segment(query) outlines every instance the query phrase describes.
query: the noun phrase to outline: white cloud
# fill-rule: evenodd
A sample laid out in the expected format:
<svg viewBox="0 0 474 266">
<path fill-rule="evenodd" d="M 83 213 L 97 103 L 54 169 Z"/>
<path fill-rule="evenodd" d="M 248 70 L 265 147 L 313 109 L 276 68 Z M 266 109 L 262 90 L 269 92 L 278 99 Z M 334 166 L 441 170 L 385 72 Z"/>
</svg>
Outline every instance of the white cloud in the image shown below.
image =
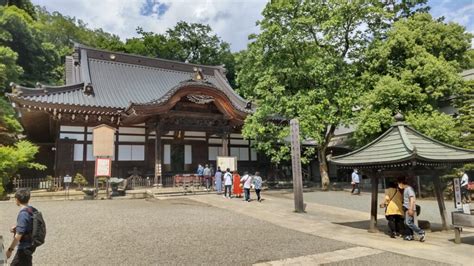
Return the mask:
<svg viewBox="0 0 474 266">
<path fill-rule="evenodd" d="M 140 15 L 140 9 L 146 0 L 67 0 L 32 0 L 34 4 L 46 7 L 49 12 L 58 11 L 63 14 L 81 19 L 93 28 L 102 28 L 106 31 L 119 35 L 123 40 L 137 35 L 135 29 L 140 26 L 146 31 L 162 33 L 167 29 L 174 26 L 178 21 L 197 22 L 209 24 L 217 35 L 230 44 L 233 51 L 238 51 L 246 48 L 249 34 L 256 33 L 258 29 L 255 24 L 257 20 L 261 19 L 261 13 L 268 0 L 207 0 L 203 1 L 183 0 L 169 0 L 157 1 L 170 7 L 160 18 L 155 14 L 148 16 Z"/>
<path fill-rule="evenodd" d="M 71 16 L 81 19 L 93 28 L 102 28 L 106 31 L 119 35 L 123 40 L 137 35 L 135 29 L 140 26 L 146 31 L 162 33 L 167 29 L 174 26 L 178 21 L 197 22 L 209 24 L 217 35 L 230 44 L 233 51 L 238 51 L 246 48 L 249 34 L 258 32 L 255 22 L 262 18 L 261 13 L 268 0 L 152 0 L 170 7 L 159 19 L 156 13 L 150 16 L 144 16 L 140 14 L 140 9 L 147 0 L 31 0 L 34 4 L 45 6 L 50 12 L 58 11 L 65 15 Z M 428 4 L 432 7 L 431 12 L 434 17 L 445 16 L 446 21 L 454 21 L 466 27 L 469 32 L 474 33 L 474 7 L 473 0 L 429 0 Z"/>
</svg>

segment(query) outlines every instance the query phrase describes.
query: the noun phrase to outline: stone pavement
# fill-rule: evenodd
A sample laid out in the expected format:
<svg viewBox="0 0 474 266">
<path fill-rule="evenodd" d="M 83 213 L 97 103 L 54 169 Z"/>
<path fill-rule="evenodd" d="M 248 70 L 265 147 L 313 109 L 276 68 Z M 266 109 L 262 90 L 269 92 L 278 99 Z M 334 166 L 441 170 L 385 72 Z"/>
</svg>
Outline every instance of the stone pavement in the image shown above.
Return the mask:
<svg viewBox="0 0 474 266">
<path fill-rule="evenodd" d="M 249 203 L 236 199 L 228 199 L 215 195 L 190 196 L 192 199 L 204 203 L 272 223 L 279 226 L 332 240 L 336 240 L 355 245 L 359 247 L 389 252 L 387 258 L 395 254 L 406 255 L 416 258 L 457 265 L 472 265 L 473 261 L 474 241 L 474 232 L 465 230 L 462 234 L 464 244 L 453 244 L 454 233 L 450 231 L 446 232 L 427 232 L 427 240 L 423 243 L 416 241 L 405 241 L 401 239 L 392 239 L 382 233 L 367 233 L 369 213 L 310 202 L 307 202 L 306 213 L 302 214 L 294 213 L 294 202 L 290 199 L 263 194 L 265 199 L 262 203 L 254 201 Z M 290 260 L 287 264 L 296 265 L 304 265 L 310 257 L 305 256 L 295 261 Z M 269 263 L 275 265 L 282 265 L 282 260 Z M 384 216 L 379 215 L 379 220 L 385 220 Z M 379 255 L 363 257 L 370 261 L 371 257 Z M 347 263 L 355 262 L 348 257 Z"/>
</svg>

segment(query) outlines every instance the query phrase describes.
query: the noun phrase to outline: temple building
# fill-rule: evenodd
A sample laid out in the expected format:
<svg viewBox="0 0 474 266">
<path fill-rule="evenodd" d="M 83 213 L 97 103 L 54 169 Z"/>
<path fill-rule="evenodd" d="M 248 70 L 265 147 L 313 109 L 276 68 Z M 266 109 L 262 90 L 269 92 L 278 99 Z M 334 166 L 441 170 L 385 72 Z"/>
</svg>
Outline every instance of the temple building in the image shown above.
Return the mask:
<svg viewBox="0 0 474 266">
<path fill-rule="evenodd" d="M 112 159 L 112 176 L 126 178 L 135 167 L 145 176 L 154 177 L 167 186 L 165 177 L 180 173 L 195 173 L 198 164 L 215 164 L 216 156 L 237 156 L 240 171 L 266 168 L 269 162 L 252 149 L 250 140 L 244 140 L 240 133 L 245 118 L 255 107 L 236 93 L 227 81 L 224 67 L 199 65 L 100 50 L 76 44 L 73 55 L 65 58 L 66 84 L 62 86 L 50 86 L 37 84 L 36 88 L 28 88 L 13 84 L 9 99 L 18 113 L 28 139 L 40 146 L 38 161 L 48 166 L 48 174 L 59 176 L 81 173 L 89 179 L 93 180 L 95 160 L 92 154 L 92 129 L 98 125 L 105 124 L 116 128 L 115 141 L 115 154 Z"/>
</svg>

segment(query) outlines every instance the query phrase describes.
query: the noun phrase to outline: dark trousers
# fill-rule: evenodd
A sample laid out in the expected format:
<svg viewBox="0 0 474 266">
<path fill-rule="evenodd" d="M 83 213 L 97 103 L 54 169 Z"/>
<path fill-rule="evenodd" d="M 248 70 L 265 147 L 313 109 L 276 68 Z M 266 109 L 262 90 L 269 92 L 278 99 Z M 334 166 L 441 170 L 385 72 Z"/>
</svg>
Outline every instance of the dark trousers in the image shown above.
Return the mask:
<svg viewBox="0 0 474 266">
<path fill-rule="evenodd" d="M 231 189 L 232 185 L 225 185 L 225 191 L 224 196 L 227 196 L 227 192 L 228 193 L 228 197 L 231 197 Z"/>
<path fill-rule="evenodd" d="M 18 249 L 10 265 L 13 266 L 31 266 L 32 264 L 32 251 L 30 250 L 22 249 Z"/>
<path fill-rule="evenodd" d="M 354 186 L 353 187 L 351 193 L 357 192 L 355 193 L 358 194 L 360 193 L 359 184 L 360 183 L 356 183 L 352 185 Z"/>
<path fill-rule="evenodd" d="M 461 189 L 462 200 L 465 200 L 465 202 L 470 202 L 470 195 L 467 184 L 466 186 L 462 186 Z"/>
<path fill-rule="evenodd" d="M 250 200 L 250 188 L 244 188 L 245 200 L 248 201 Z"/>
<path fill-rule="evenodd" d="M 402 216 L 400 215 L 387 215 L 386 218 L 388 221 L 388 225 L 390 229 L 390 233 L 392 234 L 397 233 L 402 234 L 404 231 L 404 221 Z"/>
<path fill-rule="evenodd" d="M 261 189 L 255 189 L 256 194 L 257 196 L 257 200 L 260 201 L 261 197 L 260 195 Z"/>
</svg>

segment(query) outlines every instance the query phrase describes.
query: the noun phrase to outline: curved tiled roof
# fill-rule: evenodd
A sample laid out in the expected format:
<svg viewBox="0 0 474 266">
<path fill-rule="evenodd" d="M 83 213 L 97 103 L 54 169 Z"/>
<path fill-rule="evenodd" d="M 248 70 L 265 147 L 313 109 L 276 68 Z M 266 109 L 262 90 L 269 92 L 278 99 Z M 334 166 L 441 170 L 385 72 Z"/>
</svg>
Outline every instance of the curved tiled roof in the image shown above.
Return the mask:
<svg viewBox="0 0 474 266">
<path fill-rule="evenodd" d="M 395 165 L 398 166 L 405 164 L 411 164 L 415 161 L 419 164 L 439 164 L 462 163 L 474 162 L 474 150 L 463 149 L 435 140 L 420 133 L 403 122 L 397 122 L 388 130 L 378 138 L 364 147 L 349 153 L 331 158 L 330 161 L 337 165 L 351 167 L 386 166 L 390 167 Z"/>
<path fill-rule="evenodd" d="M 192 79 L 197 67 L 202 70 L 204 80 L 210 85 L 225 93 L 234 107 L 240 110 L 245 110 L 246 101 L 242 98 L 231 88 L 222 72 L 223 68 L 219 66 L 202 66 L 171 61 L 99 50 L 76 45 L 77 52 L 80 56 L 80 73 L 81 80 L 75 84 L 70 84 L 48 89 L 22 88 L 11 95 L 13 98 L 17 97 L 24 101 L 52 104 L 59 104 L 71 106 L 102 107 L 113 108 L 124 110 L 132 104 L 144 104 L 161 99 L 167 95 L 171 90 Z M 85 93 L 86 86 L 92 86 L 93 93 Z"/>
</svg>

